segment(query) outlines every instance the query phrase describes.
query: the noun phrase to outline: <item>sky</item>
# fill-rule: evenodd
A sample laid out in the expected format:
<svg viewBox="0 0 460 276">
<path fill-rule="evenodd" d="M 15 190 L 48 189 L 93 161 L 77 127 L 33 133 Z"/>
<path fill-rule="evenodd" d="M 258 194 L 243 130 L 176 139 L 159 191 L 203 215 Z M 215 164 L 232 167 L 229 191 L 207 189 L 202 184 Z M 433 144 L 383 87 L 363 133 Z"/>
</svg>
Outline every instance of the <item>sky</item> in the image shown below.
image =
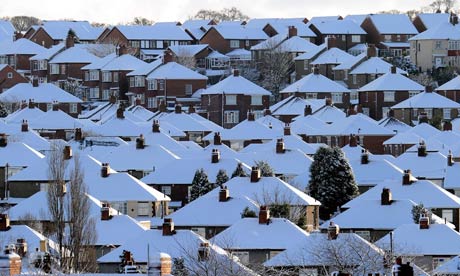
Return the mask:
<svg viewBox="0 0 460 276">
<path fill-rule="evenodd" d="M 34 16 L 41 19 L 48 20 L 66 19 L 85 20 L 103 23 L 114 24 L 132 21 L 134 17 L 141 16 L 158 22 L 165 21 L 184 21 L 201 9 L 219 10 L 235 6 L 251 18 L 274 17 L 305 17 L 310 18 L 314 16 L 359 14 L 376 13 L 383 10 L 397 9 L 403 11 L 417 9 L 430 3 L 434 0 L 234 0 L 230 1 L 220 0 L 1 0 L 0 17 L 21 15 Z"/>
</svg>

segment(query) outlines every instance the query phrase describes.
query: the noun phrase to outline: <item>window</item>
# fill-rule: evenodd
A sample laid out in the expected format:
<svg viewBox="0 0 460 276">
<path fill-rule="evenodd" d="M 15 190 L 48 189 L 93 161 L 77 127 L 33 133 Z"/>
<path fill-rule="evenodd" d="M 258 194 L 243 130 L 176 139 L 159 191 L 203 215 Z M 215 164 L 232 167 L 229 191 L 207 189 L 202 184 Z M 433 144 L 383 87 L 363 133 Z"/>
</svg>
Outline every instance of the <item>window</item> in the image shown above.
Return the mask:
<svg viewBox="0 0 460 276">
<path fill-rule="evenodd" d="M 112 82 L 112 72 L 108 71 L 104 71 L 106 72 L 102 72 L 102 81 L 105 82 Z"/>
<path fill-rule="evenodd" d="M 224 114 L 224 123 L 229 123 L 234 124 L 239 123 L 239 111 L 225 111 Z"/>
<path fill-rule="evenodd" d="M 250 41 L 248 40 L 245 41 L 245 46 L 248 47 L 250 46 Z"/>
<path fill-rule="evenodd" d="M 140 46 L 140 41 L 130 41 L 130 46 L 133 48 L 139 48 Z"/>
<path fill-rule="evenodd" d="M 57 64 L 51 64 L 50 67 L 50 74 L 59 74 L 59 65 Z"/>
<path fill-rule="evenodd" d="M 433 257 L 432 260 L 432 267 L 435 268 L 436 268 L 450 260 L 450 258 L 446 257 Z"/>
<path fill-rule="evenodd" d="M 382 118 L 384 118 L 388 117 L 388 113 L 390 108 L 388 107 L 382 107 Z"/>
<path fill-rule="evenodd" d="M 145 80 L 143 76 L 136 76 L 134 77 L 135 81 L 135 87 L 144 87 L 145 85 Z"/>
<path fill-rule="evenodd" d="M 355 74 L 353 74 L 352 77 L 353 84 L 357 84 L 357 75 Z"/>
<path fill-rule="evenodd" d="M 370 231 L 354 231 L 355 233 L 356 234 L 363 238 L 364 239 L 368 241 L 370 240 Z"/>
<path fill-rule="evenodd" d="M 185 87 L 185 95 L 192 95 L 193 90 L 192 89 L 192 84 L 186 84 Z"/>
<path fill-rule="evenodd" d="M 418 115 L 418 110 L 419 109 L 416 108 L 412 109 L 412 117 L 416 119 L 417 119 Z"/>
<path fill-rule="evenodd" d="M 159 90 L 165 90 L 165 80 L 158 80 L 159 84 L 158 87 L 159 85 Z"/>
<path fill-rule="evenodd" d="M 232 252 L 232 255 L 238 257 L 238 258 L 242 264 L 246 265 L 249 264 L 249 252 L 245 251 L 236 251 Z"/>
<path fill-rule="evenodd" d="M 164 44 L 162 40 L 158 40 L 160 41 L 156 41 L 156 48 L 161 49 L 163 49 L 164 48 Z"/>
<path fill-rule="evenodd" d="M 156 108 L 157 106 L 156 98 L 154 97 L 148 97 L 147 100 L 147 108 Z"/>
<path fill-rule="evenodd" d="M 12 72 L 8 72 L 7 74 L 7 78 L 11 79 L 12 77 L 13 79 L 13 73 Z"/>
<path fill-rule="evenodd" d="M 332 93 L 332 101 L 335 103 L 342 103 L 342 93 Z"/>
<path fill-rule="evenodd" d="M 163 186 L 162 185 L 161 190 L 162 193 L 167 195 L 171 195 L 171 186 Z"/>
<path fill-rule="evenodd" d="M 363 110 L 363 114 L 367 115 L 368 117 L 370 113 L 369 111 L 369 108 L 367 107 L 363 107 L 362 110 Z"/>
<path fill-rule="evenodd" d="M 308 93 L 305 93 L 307 99 L 317 99 L 317 93 L 312 93 L 306 92 Z"/>
<path fill-rule="evenodd" d="M 72 114 L 74 114 L 78 113 L 77 104 L 75 103 L 70 103 L 69 106 L 69 112 Z"/>
<path fill-rule="evenodd" d="M 140 48 L 146 49 L 144 48 L 149 48 L 149 41 L 145 40 L 141 40 L 141 44 Z"/>
<path fill-rule="evenodd" d="M 138 202 L 138 216 L 149 216 L 151 212 L 150 203 L 148 202 Z"/>
<path fill-rule="evenodd" d="M 361 36 L 359 35 L 352 35 L 352 41 L 353 43 L 357 43 L 361 42 Z"/>
<path fill-rule="evenodd" d="M 239 40 L 230 40 L 230 48 L 239 48 L 240 46 Z"/>
<path fill-rule="evenodd" d="M 192 231 L 204 238 L 205 238 L 206 234 L 205 228 L 203 227 L 197 227 L 195 228 L 191 228 L 191 232 Z"/>
<path fill-rule="evenodd" d="M 262 105 L 262 96 L 260 95 L 255 95 L 251 96 L 251 105 L 255 106 L 258 105 L 260 105 L 258 106 Z"/>
<path fill-rule="evenodd" d="M 112 201 L 114 202 L 110 202 L 110 206 L 114 209 L 118 211 L 118 212 L 123 214 L 127 214 L 127 204 L 126 202 L 116 201 Z"/>
<path fill-rule="evenodd" d="M 318 276 L 318 270 L 315 268 L 301 268 L 299 271 L 299 276 Z"/>
<path fill-rule="evenodd" d="M 157 81 L 155 80 L 148 80 L 148 90 L 157 90 Z"/>
<path fill-rule="evenodd" d="M 432 109 L 427 109 L 426 107 L 425 111 L 429 120 L 430 119 L 432 118 Z"/>
<path fill-rule="evenodd" d="M 47 82 L 47 78 L 45 77 L 40 77 L 38 79 L 40 84 L 41 83 L 46 83 Z"/>
<path fill-rule="evenodd" d="M 102 100 L 108 100 L 110 97 L 110 90 L 106 89 L 102 91 Z"/>
<path fill-rule="evenodd" d="M 32 63 L 32 67 L 34 71 L 38 70 L 38 61 L 33 61 Z M 1 56 L 3 57 L 0 57 L 0 63 L 5 64 L 6 64 L 6 60 L 5 57 Z"/>
<path fill-rule="evenodd" d="M 90 98 L 99 98 L 99 88 L 97 87 L 93 87 L 95 88 L 90 88 Z"/>
<path fill-rule="evenodd" d="M 99 80 L 99 71 L 95 70 L 91 70 L 89 73 L 89 78 L 91 81 L 95 80 Z"/>
<path fill-rule="evenodd" d="M 384 91 L 384 102 L 394 102 L 395 100 L 395 92 L 393 91 Z"/>
<path fill-rule="evenodd" d="M 356 91 L 351 91 L 350 94 L 350 100 L 358 100 L 358 92 Z"/>
<path fill-rule="evenodd" d="M 341 38 L 342 41 L 346 41 L 346 35 L 342 35 Z"/>
<path fill-rule="evenodd" d="M 309 66 L 309 61 L 308 60 L 304 60 L 303 62 L 304 66 L 304 69 L 307 70 L 308 70 Z"/>
<path fill-rule="evenodd" d="M 84 73 L 84 80 L 87 81 L 89 80 L 89 73 L 90 72 L 86 71 Z"/>
<path fill-rule="evenodd" d="M 453 210 L 449 209 L 443 209 L 442 212 L 442 218 L 447 220 L 449 222 L 453 223 L 454 213 L 453 215 Z"/>
<path fill-rule="evenodd" d="M 47 70 L 47 61 L 45 60 L 40 60 L 39 63 L 39 70 Z"/>
<path fill-rule="evenodd" d="M 256 120 L 264 116 L 264 111 L 262 110 L 255 110 L 253 111 L 255 120 Z"/>
<path fill-rule="evenodd" d="M 444 109 L 443 110 L 443 118 L 446 119 L 451 119 L 451 109 L 447 108 L 446 108 Z"/>
<path fill-rule="evenodd" d="M 225 104 L 228 105 L 236 105 L 237 103 L 237 95 L 225 95 Z"/>
<path fill-rule="evenodd" d="M 419 91 L 409 91 L 409 97 L 412 97 L 420 93 Z"/>
<path fill-rule="evenodd" d="M 391 41 L 392 38 L 391 35 L 387 35 L 389 34 L 385 35 L 384 36 L 384 41 L 388 41 L 386 42 Z"/>
<path fill-rule="evenodd" d="M 436 41 L 435 48 L 436 49 L 441 49 L 442 45 L 442 41 Z"/>
<path fill-rule="evenodd" d="M 65 64 L 61 64 L 60 67 L 60 73 L 62 74 L 66 74 L 66 65 Z"/>
<path fill-rule="evenodd" d="M 118 72 L 113 72 L 113 82 L 118 82 L 119 80 L 118 76 Z"/>
<path fill-rule="evenodd" d="M 47 111 L 52 110 L 52 108 L 53 104 L 51 103 L 47 103 Z"/>
</svg>

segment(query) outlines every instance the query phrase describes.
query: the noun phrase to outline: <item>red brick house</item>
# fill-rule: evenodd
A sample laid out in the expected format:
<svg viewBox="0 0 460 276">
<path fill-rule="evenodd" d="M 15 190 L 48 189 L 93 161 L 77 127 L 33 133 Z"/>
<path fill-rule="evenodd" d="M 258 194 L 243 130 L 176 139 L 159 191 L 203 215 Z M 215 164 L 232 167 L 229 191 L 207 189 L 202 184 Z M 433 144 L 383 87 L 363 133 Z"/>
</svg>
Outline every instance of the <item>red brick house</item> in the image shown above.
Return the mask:
<svg viewBox="0 0 460 276">
<path fill-rule="evenodd" d="M 419 13 L 413 20 L 413 24 L 419 33 L 421 33 L 425 31 L 430 28 L 434 27 L 440 24 L 441 23 L 449 21 L 449 13 Z"/>
<path fill-rule="evenodd" d="M 437 93 L 450 99 L 456 102 L 460 102 L 460 77 L 458 76 L 457 76 L 448 82 L 447 82 L 435 89 L 436 93 Z"/>
<path fill-rule="evenodd" d="M 16 71 L 10 66 L 6 64 L 1 64 L 0 67 L 0 93 L 3 92 L 19 83 L 27 83 L 28 81 L 27 79 Z"/>
<path fill-rule="evenodd" d="M 317 20 L 319 21 L 310 22 L 310 29 L 317 35 L 316 44 L 319 45 L 325 42 L 327 37 L 335 37 L 336 41 L 336 45 L 335 46 L 345 51 L 347 51 L 354 46 L 366 42 L 366 37 L 367 33 L 357 24 L 351 20 L 323 20 L 325 21 Z"/>
<path fill-rule="evenodd" d="M 193 44 L 197 44 L 201 38 L 206 32 L 210 27 L 218 24 L 212 19 L 192 19 L 184 22 L 181 26 L 194 40 Z"/>
<path fill-rule="evenodd" d="M 45 48 L 27 39 L 19 39 L 11 43 L 4 43 L 0 45 L 0 64 L 8 64 L 14 69 L 21 74 L 26 75 L 30 74 L 31 69 L 30 64 L 30 58 L 35 55 L 39 54 L 45 51 Z"/>
</svg>

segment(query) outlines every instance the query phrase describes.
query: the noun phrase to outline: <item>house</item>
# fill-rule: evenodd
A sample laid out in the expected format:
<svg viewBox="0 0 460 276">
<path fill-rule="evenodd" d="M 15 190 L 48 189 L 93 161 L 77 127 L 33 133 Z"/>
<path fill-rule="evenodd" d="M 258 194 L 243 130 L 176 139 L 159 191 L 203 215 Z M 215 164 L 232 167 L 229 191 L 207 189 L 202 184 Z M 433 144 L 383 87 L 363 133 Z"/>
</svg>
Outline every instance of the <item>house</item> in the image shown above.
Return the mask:
<svg viewBox="0 0 460 276">
<path fill-rule="evenodd" d="M 23 75 L 30 75 L 31 69 L 30 58 L 35 55 L 39 54 L 45 51 L 45 48 L 27 39 L 22 38 L 11 42 L 5 42 L 0 45 L 0 64 L 8 64 L 19 73 Z"/>
<path fill-rule="evenodd" d="M 459 76 L 455 76 L 454 78 L 435 89 L 435 92 L 455 102 L 460 102 L 460 78 Z"/>
<path fill-rule="evenodd" d="M 10 42 L 14 41 L 17 36 L 16 30 L 12 23 L 8 20 L 0 20 L 0 43 L 6 42 Z"/>
<path fill-rule="evenodd" d="M 317 36 L 316 44 L 319 45 L 326 42 L 327 38 L 331 37 L 335 38 L 335 46 L 342 50 L 347 51 L 354 46 L 362 43 L 366 42 L 366 31 L 353 21 L 351 20 L 343 20 L 341 19 L 337 20 L 311 20 L 308 25 Z"/>
<path fill-rule="evenodd" d="M 206 32 L 210 27 L 218 24 L 212 19 L 190 19 L 182 23 L 181 27 L 193 38 L 194 38 L 194 44 L 199 41 Z"/>
<path fill-rule="evenodd" d="M 299 117 L 306 116 L 317 110 L 324 104 L 324 100 L 306 99 L 301 95 L 294 93 L 294 95 L 286 97 L 286 98 L 276 103 L 270 107 L 270 111 L 271 115 L 277 118 L 283 122 L 288 123 L 292 122 L 294 118 Z"/>
<path fill-rule="evenodd" d="M 173 55 L 173 60 L 181 62 L 187 66 L 187 67 L 192 69 L 197 68 L 206 68 L 206 58 L 209 54 L 213 52 L 213 51 L 208 45 L 204 44 L 198 44 L 194 45 L 176 45 L 168 47 L 168 49 Z"/>
<path fill-rule="evenodd" d="M 41 153 L 45 153 L 50 150 L 50 141 L 40 136 L 40 134 L 29 127 L 29 121 L 44 114 L 44 112 L 38 109 L 39 108 L 24 108 L 14 113 L 7 116 L 8 120 L 8 124 L 3 124 L 0 128 L 0 132 L 5 134 L 10 137 L 10 141 L 21 142 L 38 151 Z"/>
<path fill-rule="evenodd" d="M 385 56 L 403 56 L 409 49 L 409 39 L 419 33 L 412 23 L 409 17 L 405 14 L 369 14 L 360 26 L 368 33 L 367 40 L 368 42 L 378 46 L 380 49 L 380 55 Z"/>
<path fill-rule="evenodd" d="M 391 111 L 391 108 L 388 113 L 387 117 L 383 118 L 379 121 L 379 125 L 383 126 L 391 130 L 396 133 L 399 133 L 407 131 L 412 128 L 411 127 L 405 123 L 399 120 L 394 117 L 394 112 Z"/>
<path fill-rule="evenodd" d="M 431 28 L 438 26 L 438 25 L 443 23 L 449 21 L 450 14 L 448 13 L 419 13 L 413 20 L 413 24 L 416 28 L 419 33 L 421 33 Z"/>
<path fill-rule="evenodd" d="M 25 83 L 30 82 L 26 78 L 11 67 L 10 65 L 6 64 L 1 64 L 0 67 L 0 91 L 3 92 L 14 86 L 19 83 Z"/>
<path fill-rule="evenodd" d="M 208 119 L 221 126 L 226 128 L 230 128 L 245 120 L 249 111 L 252 111 L 256 119 L 262 116 L 263 110 L 268 108 L 269 102 L 270 92 L 241 76 L 239 70 L 235 69 L 233 75 L 229 76 L 216 84 L 209 87 L 204 91 L 200 93 L 201 97 L 201 106 Z"/>
<path fill-rule="evenodd" d="M 458 58 L 460 46 L 459 41 L 460 41 L 458 19 L 457 15 L 451 14 L 448 21 L 446 21 L 419 34 L 409 39 L 410 45 L 410 57 L 412 62 L 416 64 L 420 71 L 424 71 L 447 67 L 448 66 L 459 66 Z"/>
<path fill-rule="evenodd" d="M 426 114 L 427 119 L 431 120 L 435 118 L 438 118 L 449 121 L 459 116 L 458 111 L 460 107 L 460 104 L 437 93 L 434 93 L 432 88 L 428 86 L 425 91 L 398 103 L 390 108 L 394 111 L 394 117 L 408 124 L 413 124 L 418 121 L 422 113 Z"/>
<path fill-rule="evenodd" d="M 320 70 L 320 73 L 329 78 L 334 80 L 334 73 L 333 69 L 338 65 L 349 62 L 357 58 L 340 49 L 336 47 L 336 38 L 327 38 L 327 50 L 316 57 L 308 63 L 312 66 L 311 70 L 316 66 L 318 66 Z"/>
<path fill-rule="evenodd" d="M 379 120 L 387 115 L 390 108 L 396 104 L 401 102 L 415 95 L 424 90 L 423 86 L 398 73 L 396 67 L 391 67 L 391 71 L 381 76 L 358 89 L 359 103 L 362 107 L 364 113 L 374 119 Z"/>
<path fill-rule="evenodd" d="M 311 73 L 314 66 L 311 65 L 311 62 L 315 59 L 321 54 L 328 50 L 326 43 L 319 45 L 318 48 L 300 55 L 295 58 L 294 57 L 295 69 L 295 79 L 298 80 L 307 75 Z"/>
</svg>

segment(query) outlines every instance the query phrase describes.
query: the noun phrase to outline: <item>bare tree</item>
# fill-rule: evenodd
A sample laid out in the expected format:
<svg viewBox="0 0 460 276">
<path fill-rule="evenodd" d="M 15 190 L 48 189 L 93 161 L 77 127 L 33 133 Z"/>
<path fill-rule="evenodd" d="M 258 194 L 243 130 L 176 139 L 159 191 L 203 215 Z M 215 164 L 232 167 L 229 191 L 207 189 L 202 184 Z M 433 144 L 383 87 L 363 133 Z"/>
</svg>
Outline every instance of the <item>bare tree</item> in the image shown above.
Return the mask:
<svg viewBox="0 0 460 276">
<path fill-rule="evenodd" d="M 41 20 L 35 17 L 29 16 L 15 16 L 11 18 L 10 21 L 13 25 L 17 31 L 23 32 L 28 30 L 32 25 L 39 25 L 41 22 Z"/>
<path fill-rule="evenodd" d="M 128 25 L 153 25 L 154 23 L 154 21 L 143 17 L 134 17 L 133 21 L 129 22 Z"/>
<path fill-rule="evenodd" d="M 189 50 L 182 47 L 179 47 L 179 49 L 177 53 L 174 53 L 174 61 L 190 69 L 195 69 L 197 65 L 197 62 L 193 54 Z"/>
<path fill-rule="evenodd" d="M 242 11 L 235 7 L 230 7 L 232 8 L 225 8 L 219 11 L 213 10 L 207 10 L 203 9 L 198 11 L 195 15 L 190 18 L 192 19 L 202 19 L 213 20 L 217 22 L 224 21 L 231 21 L 248 20 L 249 16 L 245 15 Z"/>
</svg>

